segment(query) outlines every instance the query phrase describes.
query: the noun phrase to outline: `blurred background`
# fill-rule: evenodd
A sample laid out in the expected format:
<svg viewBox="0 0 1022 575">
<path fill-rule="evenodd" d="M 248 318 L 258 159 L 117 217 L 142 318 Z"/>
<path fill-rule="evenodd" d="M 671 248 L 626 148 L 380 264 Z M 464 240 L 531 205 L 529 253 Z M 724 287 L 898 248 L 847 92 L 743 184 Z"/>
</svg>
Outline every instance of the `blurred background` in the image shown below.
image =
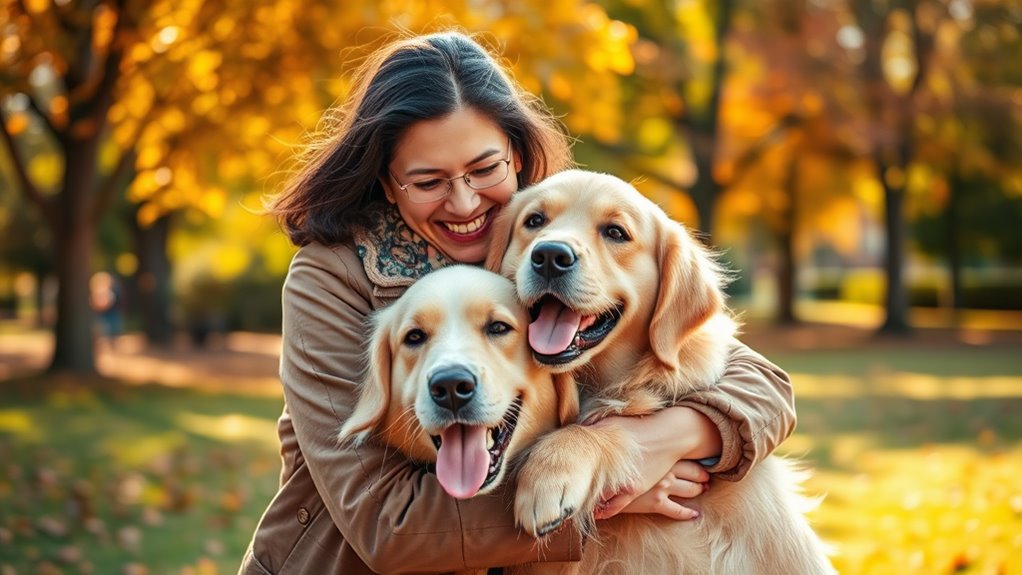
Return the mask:
<svg viewBox="0 0 1022 575">
<path fill-rule="evenodd" d="M 1022 70 L 1022 0 L 626 0 L 299 2 L 292 0 L 4 0 L 0 18 L 0 506 L 0 573 L 232 574 L 278 479 L 275 421 L 282 404 L 276 374 L 282 281 L 294 249 L 261 209 L 265 197 L 279 189 L 327 108 L 346 99 L 355 67 L 368 52 L 397 35 L 457 27 L 473 33 L 505 59 L 517 78 L 556 111 L 574 137 L 579 164 L 626 178 L 713 244 L 737 274 L 730 301 L 746 322 L 746 341 L 793 374 L 800 426 L 780 452 L 803 458 L 814 472 L 808 492 L 826 497 L 811 518 L 836 550 L 834 562 L 842 573 L 1022 573 Z"/>
</svg>

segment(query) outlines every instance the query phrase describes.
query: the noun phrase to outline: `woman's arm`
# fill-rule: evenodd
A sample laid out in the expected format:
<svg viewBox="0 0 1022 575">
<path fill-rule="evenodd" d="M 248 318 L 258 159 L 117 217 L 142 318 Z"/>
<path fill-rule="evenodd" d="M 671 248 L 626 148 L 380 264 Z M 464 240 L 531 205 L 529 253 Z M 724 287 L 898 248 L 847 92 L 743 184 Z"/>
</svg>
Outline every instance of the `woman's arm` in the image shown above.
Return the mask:
<svg viewBox="0 0 1022 575">
<path fill-rule="evenodd" d="M 706 390 L 691 394 L 678 404 L 698 411 L 712 421 L 720 433 L 723 442 L 719 461 L 706 469 L 715 477 L 731 481 L 741 480 L 751 467 L 772 453 L 795 430 L 796 416 L 792 384 L 786 372 L 744 344 L 736 340 L 731 350 L 725 373 L 715 385 Z"/>
<path fill-rule="evenodd" d="M 688 396 L 677 405 L 645 417 L 615 418 L 616 423 L 633 434 L 647 451 L 639 473 L 644 481 L 629 492 L 616 494 L 605 503 L 598 514 L 601 519 L 621 512 L 656 513 L 677 519 L 691 519 L 699 515 L 670 497 L 688 498 L 697 495 L 707 488 L 710 475 L 732 481 L 740 480 L 753 465 L 768 455 L 791 434 L 795 426 L 795 409 L 790 379 L 785 372 L 737 340 L 731 351 L 725 373 L 713 387 Z M 705 467 L 693 460 L 704 460 Z"/>
<path fill-rule="evenodd" d="M 369 295 L 357 288 L 364 273 L 356 256 L 349 250 L 309 246 L 294 259 L 284 290 L 284 337 L 280 372 L 294 428 L 313 480 L 331 516 L 346 541 L 375 572 L 434 572 L 519 563 L 540 560 L 540 551 L 534 541 L 515 528 L 507 493 L 458 501 L 444 493 L 435 477 L 391 449 L 370 445 L 355 448 L 339 445 L 336 435 L 355 404 L 366 337 L 364 325 L 370 310 Z M 580 538 L 573 530 L 563 530 L 542 549 L 542 559 L 549 561 L 578 559 Z"/>
</svg>

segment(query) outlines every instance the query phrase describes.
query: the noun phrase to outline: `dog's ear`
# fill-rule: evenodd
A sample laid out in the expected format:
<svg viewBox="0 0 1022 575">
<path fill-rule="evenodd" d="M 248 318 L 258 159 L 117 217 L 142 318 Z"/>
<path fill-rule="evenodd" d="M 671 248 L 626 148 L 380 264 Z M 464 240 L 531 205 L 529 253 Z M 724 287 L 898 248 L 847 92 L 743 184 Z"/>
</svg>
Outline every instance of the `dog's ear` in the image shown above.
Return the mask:
<svg viewBox="0 0 1022 575">
<path fill-rule="evenodd" d="M 372 327 L 369 346 L 366 354 L 367 366 L 365 379 L 360 388 L 359 398 L 352 414 L 339 432 L 339 439 L 343 442 L 351 441 L 357 445 L 366 441 L 385 416 L 390 402 L 391 388 L 391 370 L 392 356 L 390 347 L 391 333 L 390 323 L 387 319 L 389 314 L 381 313 L 372 317 Z"/>
<path fill-rule="evenodd" d="M 579 397 L 577 385 L 574 379 L 570 372 L 553 374 L 553 384 L 555 389 L 557 400 L 557 413 L 560 426 L 572 424 L 577 422 L 579 414 Z"/>
<path fill-rule="evenodd" d="M 650 337 L 652 348 L 658 360 L 672 370 L 680 368 L 679 357 L 681 345 L 691 332 L 699 327 L 723 307 L 724 297 L 721 288 L 721 270 L 701 243 L 690 235 L 682 225 L 669 219 L 659 224 L 660 239 L 658 257 L 660 272 L 659 289 L 650 328 Z"/>
<path fill-rule="evenodd" d="M 511 201 L 501 209 L 493 225 L 491 236 L 491 243 L 484 266 L 488 270 L 502 275 L 501 270 L 505 254 L 510 242 L 518 216 L 519 207 L 523 202 L 515 201 L 517 197 L 512 197 Z"/>
</svg>

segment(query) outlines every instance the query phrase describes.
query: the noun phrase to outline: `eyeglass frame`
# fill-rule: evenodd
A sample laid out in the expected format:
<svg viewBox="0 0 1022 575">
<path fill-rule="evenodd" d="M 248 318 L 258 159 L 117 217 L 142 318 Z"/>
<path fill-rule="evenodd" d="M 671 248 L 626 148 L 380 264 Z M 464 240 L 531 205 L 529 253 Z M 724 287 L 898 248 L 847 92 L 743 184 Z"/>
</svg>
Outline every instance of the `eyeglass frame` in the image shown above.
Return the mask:
<svg viewBox="0 0 1022 575">
<path fill-rule="evenodd" d="M 508 141 L 508 157 L 496 160 L 492 166 L 502 161 L 506 167 L 506 172 L 504 178 L 498 182 L 482 187 L 474 187 L 469 178 L 470 170 L 459 176 L 450 178 L 444 178 L 440 177 L 435 179 L 446 181 L 447 185 L 446 192 L 441 196 L 434 199 L 423 201 L 414 199 L 407 189 L 410 186 L 417 184 L 421 182 L 412 182 L 402 185 L 395 175 L 388 168 L 388 173 L 405 195 L 411 203 L 426 204 L 436 202 L 443 200 L 450 196 L 453 190 L 455 180 L 463 179 L 468 187 L 478 191 L 493 188 L 505 182 L 510 174 L 510 164 L 513 160 L 513 151 L 512 140 L 509 136 Z"/>
</svg>

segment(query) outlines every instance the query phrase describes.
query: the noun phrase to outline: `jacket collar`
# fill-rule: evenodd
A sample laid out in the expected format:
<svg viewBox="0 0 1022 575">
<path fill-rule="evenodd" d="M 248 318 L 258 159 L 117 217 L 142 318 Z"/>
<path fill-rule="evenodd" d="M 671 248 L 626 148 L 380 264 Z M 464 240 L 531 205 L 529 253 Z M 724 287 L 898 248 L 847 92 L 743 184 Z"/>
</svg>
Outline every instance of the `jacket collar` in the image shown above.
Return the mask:
<svg viewBox="0 0 1022 575">
<path fill-rule="evenodd" d="M 353 234 L 357 253 L 373 286 L 373 295 L 383 298 L 399 297 L 407 287 L 426 274 L 451 264 L 450 260 L 413 231 L 404 221 L 395 205 L 387 204 L 376 209 L 372 217 L 375 224 Z"/>
</svg>

